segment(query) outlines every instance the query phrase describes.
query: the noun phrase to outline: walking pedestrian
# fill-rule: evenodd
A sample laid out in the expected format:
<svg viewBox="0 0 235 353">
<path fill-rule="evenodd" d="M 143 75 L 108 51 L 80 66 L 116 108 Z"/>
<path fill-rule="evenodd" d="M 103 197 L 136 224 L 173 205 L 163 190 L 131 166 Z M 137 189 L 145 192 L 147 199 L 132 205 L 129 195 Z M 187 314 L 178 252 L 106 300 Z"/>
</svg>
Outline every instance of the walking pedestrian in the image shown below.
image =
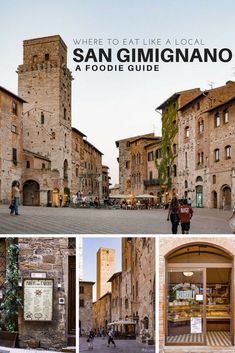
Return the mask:
<svg viewBox="0 0 235 353">
<path fill-rule="evenodd" d="M 9 207 L 11 211 L 10 210 L 10 214 L 13 215 L 15 212 L 15 215 L 19 215 L 20 196 L 20 185 L 19 181 L 16 181 L 16 180 L 12 182 L 12 188 L 11 193 L 12 199 L 10 207 Z"/>
<path fill-rule="evenodd" d="M 113 347 L 116 347 L 116 345 L 114 341 L 114 337 L 113 339 L 114 335 L 114 332 L 112 328 L 110 328 L 108 332 L 108 343 L 107 347 L 110 347 L 110 343 L 111 343 L 115 346 Z"/>
<path fill-rule="evenodd" d="M 183 204 L 179 206 L 179 216 L 181 224 L 182 232 L 182 234 L 189 234 L 190 226 L 190 222 L 193 215 L 193 211 L 191 206 L 187 204 L 187 199 L 184 199 L 183 202 Z"/>
<path fill-rule="evenodd" d="M 88 337 L 87 341 L 88 345 L 88 349 L 91 350 L 89 349 L 93 349 L 93 342 L 95 334 L 95 333 L 91 330 Z"/>
<path fill-rule="evenodd" d="M 170 205 L 168 214 L 167 221 L 169 221 L 170 219 L 172 226 L 172 234 L 177 234 L 178 227 L 180 219 L 179 216 L 179 205 L 178 201 L 176 197 L 173 197 L 173 198 Z"/>
<path fill-rule="evenodd" d="M 59 204 L 61 208 L 62 206 L 62 204 L 63 198 L 61 194 L 59 197 Z"/>
</svg>

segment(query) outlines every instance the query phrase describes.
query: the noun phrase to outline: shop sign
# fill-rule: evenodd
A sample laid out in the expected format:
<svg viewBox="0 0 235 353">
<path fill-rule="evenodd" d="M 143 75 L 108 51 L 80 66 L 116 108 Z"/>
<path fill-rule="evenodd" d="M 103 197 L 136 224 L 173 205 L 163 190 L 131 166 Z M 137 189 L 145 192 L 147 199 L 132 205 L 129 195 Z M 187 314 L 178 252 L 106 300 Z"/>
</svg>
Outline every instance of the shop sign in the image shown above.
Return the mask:
<svg viewBox="0 0 235 353">
<path fill-rule="evenodd" d="M 191 334 L 196 333 L 202 333 L 202 318 L 198 317 L 191 317 Z"/>
<path fill-rule="evenodd" d="M 190 300 L 194 299 L 194 291 L 190 290 L 188 290 L 178 291 L 180 290 L 176 291 L 176 299 L 182 299 L 186 300 L 186 299 Z"/>
<path fill-rule="evenodd" d="M 53 309 L 53 279 L 24 279 L 24 321 L 52 321 Z"/>
</svg>

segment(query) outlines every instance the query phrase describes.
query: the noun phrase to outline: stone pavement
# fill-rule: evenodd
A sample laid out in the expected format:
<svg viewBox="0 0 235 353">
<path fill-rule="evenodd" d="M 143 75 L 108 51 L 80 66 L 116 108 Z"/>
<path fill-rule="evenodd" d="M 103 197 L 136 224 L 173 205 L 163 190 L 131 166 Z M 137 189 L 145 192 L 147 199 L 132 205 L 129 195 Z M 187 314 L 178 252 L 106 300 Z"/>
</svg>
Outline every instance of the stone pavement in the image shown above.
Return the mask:
<svg viewBox="0 0 235 353">
<path fill-rule="evenodd" d="M 0 345 L 0 353 L 9 353 L 7 352 L 12 353 L 40 353 L 38 352 L 43 353 L 58 353 L 58 350 L 57 352 L 53 351 L 38 350 L 30 349 L 25 349 L 13 348 L 1 347 Z"/>
<path fill-rule="evenodd" d="M 100 353 L 151 353 L 155 353 L 155 347 L 153 346 L 149 346 L 145 344 L 142 344 L 135 340 L 115 340 L 116 346 L 116 348 L 112 347 L 114 346 L 107 347 L 107 338 L 104 339 L 95 337 L 93 344 L 93 350 L 89 349 L 88 350 L 88 345 L 85 337 L 83 337 L 79 339 L 79 353 L 85 352 Z"/>
<path fill-rule="evenodd" d="M 163 209 L 145 210 L 115 210 L 93 209 L 54 208 L 20 206 L 20 216 L 10 216 L 8 206 L 6 205 L 0 205 L 0 234 L 167 234 L 171 233 L 171 223 L 166 221 L 168 211 Z M 232 232 L 228 223 L 228 219 L 231 215 L 231 211 L 224 211 L 216 209 L 194 209 L 194 215 L 192 221 L 190 234 L 231 234 Z M 178 232 L 181 233 L 180 227 Z"/>
</svg>

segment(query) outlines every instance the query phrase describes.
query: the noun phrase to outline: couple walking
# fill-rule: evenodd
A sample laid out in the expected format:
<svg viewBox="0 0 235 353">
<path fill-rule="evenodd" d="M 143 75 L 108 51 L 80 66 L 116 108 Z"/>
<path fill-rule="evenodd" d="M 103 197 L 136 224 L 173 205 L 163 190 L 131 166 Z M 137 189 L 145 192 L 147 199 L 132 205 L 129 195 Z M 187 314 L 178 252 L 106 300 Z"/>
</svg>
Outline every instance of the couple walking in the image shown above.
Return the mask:
<svg viewBox="0 0 235 353">
<path fill-rule="evenodd" d="M 12 215 L 15 213 L 15 215 L 19 215 L 20 196 L 20 185 L 19 181 L 16 181 L 16 180 L 12 182 L 11 202 L 11 203 L 9 207 L 11 216 Z"/>
<path fill-rule="evenodd" d="M 178 198 L 174 197 L 171 202 L 167 219 L 168 221 L 170 220 L 172 224 L 172 234 L 177 234 L 178 226 L 181 222 L 182 234 L 189 234 L 190 226 L 190 222 L 193 215 L 193 211 L 190 203 L 189 205 L 187 199 L 181 200 L 183 201 L 179 204 Z"/>
</svg>

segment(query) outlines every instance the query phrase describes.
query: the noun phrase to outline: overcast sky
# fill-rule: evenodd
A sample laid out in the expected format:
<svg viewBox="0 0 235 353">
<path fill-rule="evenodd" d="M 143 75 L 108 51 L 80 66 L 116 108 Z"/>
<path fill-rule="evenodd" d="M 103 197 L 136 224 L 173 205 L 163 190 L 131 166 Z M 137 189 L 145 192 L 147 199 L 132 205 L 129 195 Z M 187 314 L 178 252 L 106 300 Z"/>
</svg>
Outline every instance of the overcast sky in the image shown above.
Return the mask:
<svg viewBox="0 0 235 353">
<path fill-rule="evenodd" d="M 73 60 L 74 38 L 100 38 L 105 41 L 109 38 L 138 38 L 142 39 L 159 38 L 164 42 L 168 37 L 172 40 L 184 38 L 202 39 L 205 46 L 210 48 L 214 47 L 218 48 L 227 47 L 235 51 L 235 29 L 234 22 L 235 4 L 234 0 L 193 1 L 179 0 L 148 0 L 144 1 L 132 0 L 87 0 L 83 1 L 71 0 L 64 1 L 60 0 L 35 1 L 27 0 L 13 0 L 1 2 L 0 41 L 1 54 L 0 63 L 0 84 L 13 92 L 17 93 L 17 66 L 22 63 L 22 43 L 24 39 L 60 34 L 68 47 L 68 65 L 73 74 L 72 124 L 88 136 L 88 140 L 104 153 L 103 163 L 109 165 L 113 184 L 118 182 L 118 165 L 116 159 L 118 152 L 115 146 L 115 140 L 154 131 L 158 136 L 161 131 L 160 115 L 155 112 L 155 108 L 175 91 L 197 87 L 208 89 L 211 82 L 216 86 L 224 84 L 228 80 L 234 79 L 235 60 L 228 63 L 200 64 L 195 63 L 187 64 L 161 64 L 158 72 L 112 72 L 108 73 L 90 72 L 75 72 L 76 65 Z"/>
</svg>

